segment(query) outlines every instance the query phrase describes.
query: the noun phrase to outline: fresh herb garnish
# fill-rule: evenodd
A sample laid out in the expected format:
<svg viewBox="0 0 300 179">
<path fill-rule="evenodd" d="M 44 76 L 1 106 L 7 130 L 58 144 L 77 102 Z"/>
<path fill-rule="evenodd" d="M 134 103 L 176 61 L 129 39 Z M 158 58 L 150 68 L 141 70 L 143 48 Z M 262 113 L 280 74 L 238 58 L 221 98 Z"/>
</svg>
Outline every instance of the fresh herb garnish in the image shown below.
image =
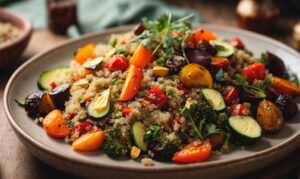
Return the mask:
<svg viewBox="0 0 300 179">
<path fill-rule="evenodd" d="M 117 48 L 116 49 L 114 53 L 114 55 L 117 54 L 122 54 L 126 56 L 130 53 L 127 51 L 127 46 L 125 45 L 123 45 Z"/>
<path fill-rule="evenodd" d="M 112 46 L 114 49 L 117 43 L 117 39 L 113 39 L 115 40 L 109 42 L 108 45 Z"/>
<path fill-rule="evenodd" d="M 244 85 L 246 82 L 246 78 L 248 77 L 244 76 L 239 75 L 241 74 L 237 74 L 235 75 L 236 79 L 236 82 L 240 85 Z"/>
<path fill-rule="evenodd" d="M 244 52 L 250 56 L 253 56 L 253 52 L 247 49 L 243 50 L 246 51 Z"/>
<path fill-rule="evenodd" d="M 120 82 L 119 78 L 116 78 L 112 80 L 112 84 L 115 85 L 119 84 Z"/>
<path fill-rule="evenodd" d="M 294 76 L 293 74 L 290 80 L 291 81 L 295 84 L 295 85 L 300 86 L 300 84 L 298 76 L 294 74 Z"/>
<path fill-rule="evenodd" d="M 206 136 L 208 136 L 212 134 L 218 133 L 222 133 L 220 129 L 218 129 L 216 125 L 212 123 L 208 123 L 205 125 L 207 132 Z"/>
<path fill-rule="evenodd" d="M 161 64 L 165 63 L 165 62 L 167 58 L 167 57 L 164 56 L 159 58 L 156 60 L 156 63 Z"/>
<path fill-rule="evenodd" d="M 267 64 L 267 54 L 266 53 L 262 53 L 261 56 L 260 61 L 259 59 L 260 63 L 261 63 L 266 66 Z"/>
<path fill-rule="evenodd" d="M 221 69 L 216 73 L 215 77 L 217 81 L 225 81 L 224 78 L 224 73 L 222 69 Z"/>
<path fill-rule="evenodd" d="M 68 122 L 67 120 L 67 124 L 68 128 L 70 128 L 74 127 L 74 125 L 70 119 Z"/>
<path fill-rule="evenodd" d="M 79 101 L 79 105 L 83 107 L 85 106 L 85 101 L 86 100 L 82 99 L 80 100 Z"/>
<path fill-rule="evenodd" d="M 166 90 L 166 94 L 169 96 L 173 97 L 173 94 L 171 90 Z"/>
<path fill-rule="evenodd" d="M 241 74 L 237 74 L 235 75 L 237 84 L 241 86 L 244 92 L 248 93 L 248 94 L 252 95 L 256 98 L 264 98 L 266 97 L 265 90 L 265 89 L 258 88 L 251 85 L 246 84 L 246 78 L 248 77 L 244 76 L 239 75 Z M 266 85 L 268 85 L 267 83 Z"/>
<path fill-rule="evenodd" d="M 259 87 L 263 90 L 265 90 L 272 84 L 269 80 L 265 80 L 265 81 L 261 87 Z"/>
</svg>

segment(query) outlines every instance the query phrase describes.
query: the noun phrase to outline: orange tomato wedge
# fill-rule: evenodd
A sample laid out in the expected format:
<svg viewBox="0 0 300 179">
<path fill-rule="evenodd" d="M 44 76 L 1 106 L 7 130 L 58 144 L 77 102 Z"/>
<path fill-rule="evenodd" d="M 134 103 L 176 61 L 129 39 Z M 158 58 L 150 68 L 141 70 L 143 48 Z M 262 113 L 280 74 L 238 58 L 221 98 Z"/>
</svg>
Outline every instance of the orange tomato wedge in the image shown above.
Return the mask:
<svg viewBox="0 0 300 179">
<path fill-rule="evenodd" d="M 80 138 L 75 139 L 72 145 L 72 148 L 76 150 L 83 151 L 93 151 L 99 149 L 102 145 L 104 141 L 105 138 L 104 131 L 100 129 L 96 129 L 98 130 L 93 130 L 86 133 L 79 137 Z"/>
<path fill-rule="evenodd" d="M 53 110 L 47 115 L 43 121 L 43 126 L 47 134 L 53 137 L 64 137 L 68 135 L 69 135 L 70 131 L 60 111 L 58 110 Z"/>
<path fill-rule="evenodd" d="M 93 44 L 89 44 L 85 46 L 79 50 L 78 51 L 76 55 L 75 56 L 74 60 L 79 63 L 82 64 L 90 58 L 95 58 L 95 54 L 94 53 L 95 49 L 95 45 Z"/>
<path fill-rule="evenodd" d="M 174 155 L 172 160 L 177 163 L 192 163 L 199 162 L 205 160 L 210 156 L 211 152 L 211 145 L 209 141 L 208 140 L 204 140 L 204 141 L 199 140 L 187 145 L 182 149 Z"/>
<path fill-rule="evenodd" d="M 153 57 L 152 53 L 149 52 L 147 48 L 142 45 L 140 45 L 131 58 L 129 62 L 131 65 L 135 65 L 135 66 L 143 69 L 144 68 L 147 66 Z"/>
<path fill-rule="evenodd" d="M 217 40 L 217 36 L 213 33 L 207 30 L 203 29 L 199 29 L 194 32 L 195 34 L 195 40 L 197 48 L 199 46 L 201 41 L 205 40 L 208 41 L 213 40 Z"/>
<path fill-rule="evenodd" d="M 133 98 L 137 93 L 139 89 L 141 82 L 143 78 L 143 74 L 142 69 L 137 67 L 133 65 L 130 65 L 126 79 L 120 95 L 119 100 L 120 101 L 127 101 Z"/>
<path fill-rule="evenodd" d="M 289 81 L 286 80 L 278 77 L 274 77 L 273 82 L 272 84 L 274 89 L 277 94 L 286 94 L 292 96 L 299 95 L 300 93 L 300 88 L 294 84 Z"/>
</svg>

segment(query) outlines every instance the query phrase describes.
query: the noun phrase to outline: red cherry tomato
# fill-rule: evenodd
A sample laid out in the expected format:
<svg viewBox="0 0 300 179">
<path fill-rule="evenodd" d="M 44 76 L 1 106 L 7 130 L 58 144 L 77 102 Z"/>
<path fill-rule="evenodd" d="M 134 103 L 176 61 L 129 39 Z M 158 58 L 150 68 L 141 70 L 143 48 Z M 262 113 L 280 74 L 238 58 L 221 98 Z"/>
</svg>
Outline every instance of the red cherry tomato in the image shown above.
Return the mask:
<svg viewBox="0 0 300 179">
<path fill-rule="evenodd" d="M 219 57 L 213 57 L 212 59 L 211 66 L 211 70 L 213 71 L 217 71 L 221 69 L 226 70 L 228 68 L 229 64 L 229 60 L 227 58 Z"/>
<path fill-rule="evenodd" d="M 131 109 L 129 108 L 123 108 L 122 113 L 123 114 L 128 115 L 131 111 Z"/>
<path fill-rule="evenodd" d="M 234 39 L 228 40 L 229 43 L 233 45 L 238 49 L 244 49 L 244 45 L 240 39 L 241 38 L 236 38 Z"/>
<path fill-rule="evenodd" d="M 254 81 L 255 79 L 260 80 L 264 80 L 266 76 L 266 72 L 265 67 L 263 64 L 254 64 L 246 66 L 245 70 L 241 73 L 241 76 L 247 76 L 247 81 L 250 82 Z"/>
<path fill-rule="evenodd" d="M 247 116 L 249 115 L 252 116 L 252 113 L 249 108 L 248 108 L 242 104 L 235 104 L 231 106 L 230 112 L 230 116 L 234 116 L 238 115 Z"/>
<path fill-rule="evenodd" d="M 234 87 L 232 87 L 226 94 L 224 98 L 226 103 L 229 104 L 230 104 L 236 99 L 239 97 L 239 91 Z"/>
</svg>

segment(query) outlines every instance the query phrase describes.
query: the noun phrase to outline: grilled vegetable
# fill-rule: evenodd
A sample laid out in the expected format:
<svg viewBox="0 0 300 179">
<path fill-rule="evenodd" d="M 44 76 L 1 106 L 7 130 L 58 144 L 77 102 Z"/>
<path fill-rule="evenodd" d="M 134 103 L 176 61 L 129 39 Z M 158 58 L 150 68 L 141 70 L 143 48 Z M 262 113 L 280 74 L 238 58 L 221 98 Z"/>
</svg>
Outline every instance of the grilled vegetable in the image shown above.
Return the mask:
<svg viewBox="0 0 300 179">
<path fill-rule="evenodd" d="M 141 152 L 141 151 L 138 147 L 134 146 L 133 146 L 131 150 L 130 155 L 131 159 L 137 159 L 139 156 Z"/>
<path fill-rule="evenodd" d="M 142 68 L 142 69 L 146 67 L 151 60 L 153 59 L 153 55 L 151 53 L 147 48 L 142 45 L 140 45 L 131 58 L 129 62 L 131 65 L 135 65 L 137 67 Z"/>
<path fill-rule="evenodd" d="M 139 89 L 141 82 L 143 78 L 143 74 L 142 69 L 137 67 L 133 65 L 131 65 L 128 70 L 128 73 L 123 87 L 119 98 L 119 101 L 127 101 L 133 98 L 137 93 Z"/>
<path fill-rule="evenodd" d="M 86 79 L 83 79 L 79 80 L 73 83 L 73 86 L 78 86 L 82 88 L 87 88 L 89 85 L 89 81 Z"/>
<path fill-rule="evenodd" d="M 94 55 L 95 48 L 96 48 L 94 44 L 89 44 L 85 46 L 78 50 L 78 51 L 75 56 L 74 60 L 80 64 L 82 64 L 89 59 L 91 59 L 95 58 L 95 53 Z"/>
<path fill-rule="evenodd" d="M 209 134 L 208 138 L 211 144 L 212 148 L 212 149 L 216 149 L 221 147 L 224 143 L 225 142 L 225 138 L 224 134 L 220 133 L 215 133 L 210 135 Z"/>
<path fill-rule="evenodd" d="M 179 78 L 182 83 L 185 87 L 207 87 L 211 88 L 213 84 L 213 81 L 210 72 L 204 67 L 200 65 L 192 63 L 192 64 L 187 65 L 183 68 L 182 69 L 179 75 Z"/>
<path fill-rule="evenodd" d="M 154 66 L 153 70 L 153 74 L 155 74 L 155 75 L 163 77 L 163 76 L 167 75 L 167 74 L 169 71 L 169 69 L 165 67 L 159 66 Z"/>
<path fill-rule="evenodd" d="M 292 83 L 284 79 L 278 77 L 274 77 L 272 84 L 274 89 L 277 94 L 284 94 L 292 96 L 300 94 L 300 87 L 299 87 Z"/>
<path fill-rule="evenodd" d="M 224 98 L 226 103 L 229 104 L 231 104 L 234 100 L 238 99 L 239 95 L 239 94 L 238 90 L 234 87 L 232 87 L 226 94 Z"/>
<path fill-rule="evenodd" d="M 103 57 L 99 57 L 97 58 L 96 58 L 92 60 L 86 61 L 87 62 L 83 63 L 83 67 L 86 69 L 91 70 L 95 70 L 101 65 L 103 61 Z"/>
<path fill-rule="evenodd" d="M 190 63 L 193 63 L 201 65 L 207 68 L 210 66 L 212 60 L 212 56 L 204 50 L 200 48 L 197 48 L 189 47 L 185 49 L 185 51 L 186 55 Z"/>
<path fill-rule="evenodd" d="M 83 151 L 93 151 L 99 149 L 102 145 L 104 141 L 105 137 L 104 133 L 101 129 L 97 129 L 88 132 L 79 137 L 80 138 L 75 139 L 72 145 L 72 148 L 76 150 Z"/>
<path fill-rule="evenodd" d="M 216 57 L 229 57 L 234 54 L 235 50 L 235 47 L 229 43 L 224 41 L 219 41 L 213 40 L 215 41 L 210 41 L 210 43 L 214 44 L 214 46 L 217 50 L 218 51 L 216 55 Z"/>
<path fill-rule="evenodd" d="M 270 70 L 268 71 L 271 72 L 274 76 L 283 77 L 286 73 L 286 69 L 283 61 L 277 56 L 272 53 L 268 52 L 267 51 L 266 64 L 266 68 Z"/>
<path fill-rule="evenodd" d="M 147 144 L 144 140 L 144 135 L 146 131 L 145 126 L 139 121 L 135 121 L 132 126 L 131 129 L 131 136 L 133 143 L 143 151 L 146 152 L 148 149 L 148 142 Z"/>
<path fill-rule="evenodd" d="M 193 143 L 187 145 L 182 149 L 176 153 L 175 154 L 172 160 L 177 163 L 192 163 L 199 162 L 205 160 L 210 156 L 211 152 L 211 147 L 212 149 L 210 142 L 207 140 L 204 141 L 199 140 L 192 142 Z"/>
<path fill-rule="evenodd" d="M 125 59 L 126 58 L 122 55 L 118 54 L 118 55 L 113 56 L 109 61 L 107 65 L 107 69 L 112 72 L 119 70 L 124 70 L 128 68 L 129 66 L 129 65 Z"/>
<path fill-rule="evenodd" d="M 281 111 L 276 105 L 271 102 L 267 100 L 262 100 L 264 101 L 261 101 L 258 107 L 257 114 L 257 120 L 260 125 L 264 131 L 270 133 L 279 131 L 282 128 L 283 124 L 283 115 Z"/>
<path fill-rule="evenodd" d="M 203 40 L 209 41 L 212 40 L 217 40 L 217 36 L 213 33 L 212 32 L 205 29 L 199 29 L 194 32 L 195 36 L 194 34 L 196 45 L 198 48 L 199 46 Z"/>
<path fill-rule="evenodd" d="M 263 64 L 254 64 L 246 66 L 244 71 L 241 74 L 241 76 L 247 76 L 247 78 L 246 78 L 248 82 L 252 82 L 256 79 L 259 80 L 264 80 L 266 76 L 266 72 L 265 67 Z"/>
<path fill-rule="evenodd" d="M 69 135 L 70 131 L 65 120 L 64 119 L 60 111 L 58 110 L 54 110 L 48 114 L 44 119 L 43 122 L 43 126 L 48 135 L 52 136 L 53 137 L 64 137 L 68 135 Z"/>
<path fill-rule="evenodd" d="M 42 90 L 49 90 L 53 88 L 49 85 L 54 82 L 55 82 L 56 79 L 65 78 L 69 73 L 69 67 L 68 67 L 62 66 L 64 67 L 57 67 L 42 73 L 39 77 L 38 82 L 38 87 Z"/>
<path fill-rule="evenodd" d="M 226 70 L 228 68 L 229 64 L 229 60 L 227 58 L 219 57 L 213 57 L 211 62 L 210 69 L 213 71 L 217 71 L 221 69 Z"/>
<path fill-rule="evenodd" d="M 171 72 L 175 72 L 177 73 L 186 65 L 186 61 L 185 61 L 184 57 L 183 57 L 179 55 L 175 55 L 170 58 L 166 60 L 165 65 L 168 69 L 169 68 Z"/>
<path fill-rule="evenodd" d="M 135 26 L 133 30 L 135 35 L 139 35 L 142 34 L 145 29 L 146 31 L 146 27 L 141 23 L 139 23 L 139 24 Z"/>
<path fill-rule="evenodd" d="M 50 91 L 49 90 L 49 95 L 55 106 L 59 109 L 63 110 L 65 107 L 65 102 L 69 100 L 70 94 L 70 84 L 66 83 L 61 85 L 60 85 L 56 87 Z"/>
<path fill-rule="evenodd" d="M 28 114 L 29 116 L 33 118 L 46 115 L 55 108 L 55 106 L 52 101 L 48 93 L 49 92 L 33 92 L 27 96 L 25 103 L 25 110 Z"/>
<path fill-rule="evenodd" d="M 292 97 L 288 96 L 289 95 L 280 94 L 277 98 L 275 103 L 281 110 L 284 116 L 284 119 L 288 120 L 295 116 L 298 112 L 298 107 L 295 101 Z"/>
<path fill-rule="evenodd" d="M 159 110 L 160 109 L 169 101 L 169 100 L 168 96 L 158 88 L 155 86 L 153 86 L 151 90 L 146 94 L 145 99 L 146 100 L 150 102 L 151 104 L 155 104 Z"/>
<path fill-rule="evenodd" d="M 231 106 L 230 112 L 230 116 L 234 116 L 238 115 L 243 116 L 252 116 L 252 113 L 249 108 L 242 104 L 235 104 Z"/>
<path fill-rule="evenodd" d="M 89 103 L 87 107 L 87 112 L 89 116 L 90 117 L 94 120 L 99 120 L 104 118 L 110 111 L 110 99 L 111 93 L 109 88 L 97 94 Z"/>
<path fill-rule="evenodd" d="M 261 136 L 262 135 L 262 131 L 260 126 L 256 121 L 256 120 L 249 116 L 233 116 L 229 118 L 229 125 L 232 129 L 235 136 L 241 143 L 246 144 L 250 144 L 257 141 Z"/>
<path fill-rule="evenodd" d="M 210 88 L 205 88 L 201 89 L 201 91 L 203 95 L 208 102 L 214 109 L 214 110 L 219 111 L 223 110 L 224 108 L 225 110 L 226 105 L 222 96 L 220 92 L 214 89 Z"/>
<path fill-rule="evenodd" d="M 241 38 L 235 38 L 227 41 L 238 49 L 244 49 L 244 45 L 240 39 Z"/>
<path fill-rule="evenodd" d="M 206 40 L 204 40 L 200 43 L 199 48 L 205 51 L 212 56 L 215 56 L 217 53 L 217 49 L 216 51 L 215 47 L 214 47 Z"/>
</svg>

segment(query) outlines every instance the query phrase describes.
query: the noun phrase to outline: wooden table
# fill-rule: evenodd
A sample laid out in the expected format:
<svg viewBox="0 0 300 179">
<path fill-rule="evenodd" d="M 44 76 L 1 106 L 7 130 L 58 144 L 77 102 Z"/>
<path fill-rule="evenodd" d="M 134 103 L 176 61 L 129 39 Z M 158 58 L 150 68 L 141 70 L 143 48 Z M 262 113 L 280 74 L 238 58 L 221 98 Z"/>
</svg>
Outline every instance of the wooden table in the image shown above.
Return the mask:
<svg viewBox="0 0 300 179">
<path fill-rule="evenodd" d="M 13 72 L 18 66 L 31 57 L 36 54 L 55 45 L 56 45 L 67 39 L 65 36 L 58 36 L 53 34 L 47 30 L 41 30 L 34 33 L 27 49 L 20 59 L 17 60 L 12 66 L 5 70 L 0 70 L 0 150 L 0 178 L 60 178 L 71 177 L 71 176 L 63 173 L 43 163 L 31 155 L 16 137 L 8 123 L 3 108 L 3 93 L 6 83 Z M 237 26 L 233 12 L 236 5 L 226 2 L 221 3 L 213 3 L 210 1 L 201 2 L 191 1 L 175 1 L 167 0 L 168 3 L 186 7 L 194 8 L 201 12 L 207 22 L 231 26 Z M 271 166 L 244 177 L 242 178 L 265 178 L 284 177 L 295 178 L 299 175 L 300 159 L 300 152 L 294 152 L 285 159 Z M 290 33 L 292 25 L 296 23 L 297 17 L 292 16 L 285 20 L 286 26 L 282 32 L 285 33 L 275 33 L 270 35 L 280 40 L 297 49 L 297 44 L 293 41 Z"/>
</svg>

